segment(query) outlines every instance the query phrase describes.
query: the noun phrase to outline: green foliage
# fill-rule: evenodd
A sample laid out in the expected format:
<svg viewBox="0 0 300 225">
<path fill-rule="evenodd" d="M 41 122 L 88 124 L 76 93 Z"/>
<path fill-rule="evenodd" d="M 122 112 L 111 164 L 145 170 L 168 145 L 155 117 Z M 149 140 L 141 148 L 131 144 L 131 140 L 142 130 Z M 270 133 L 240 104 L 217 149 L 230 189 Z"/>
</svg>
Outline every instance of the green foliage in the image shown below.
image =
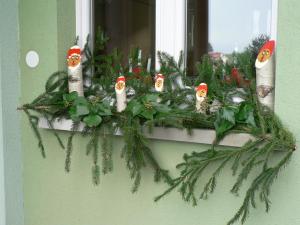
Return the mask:
<svg viewBox="0 0 300 225">
<path fill-rule="evenodd" d="M 154 181 L 163 181 L 170 186 L 166 191 L 155 199 L 157 201 L 169 193 L 177 189 L 184 200 L 196 205 L 200 199 L 207 199 L 216 189 L 219 176 L 223 170 L 229 166 L 236 180 L 231 189 L 232 194 L 238 194 L 245 180 L 249 180 L 252 173 L 254 178 L 248 188 L 242 204 L 228 225 L 233 224 L 239 220 L 244 223 L 250 211 L 251 207 L 255 208 L 258 200 L 264 204 L 268 212 L 270 208 L 270 188 L 280 172 L 290 160 L 295 147 L 295 141 L 293 135 L 285 129 L 277 117 L 268 109 L 260 105 L 256 96 L 254 63 L 258 50 L 267 38 L 263 36 L 255 39 L 249 47 L 242 53 L 236 53 L 225 63 L 221 60 L 213 60 L 208 56 L 204 56 L 201 62 L 197 63 L 198 76 L 192 78 L 185 74 L 183 53 L 177 63 L 170 55 L 158 51 L 158 58 L 161 65 L 160 71 L 165 77 L 165 88 L 163 92 L 157 94 L 153 89 L 153 79 L 155 71 L 148 72 L 142 65 L 139 69 L 139 73 L 130 72 L 128 66 L 122 65 L 123 59 L 121 53 L 116 49 L 108 53 L 106 47 L 108 39 L 100 29 L 97 35 L 96 43 L 93 53 L 87 44 L 83 51 L 87 60 L 83 64 L 83 72 L 84 78 L 93 71 L 92 87 L 85 87 L 84 96 L 79 96 L 76 92 L 68 93 L 68 85 L 67 72 L 61 71 L 52 74 L 46 83 L 44 92 L 30 103 L 18 108 L 25 112 L 36 137 L 42 156 L 46 156 L 44 147 L 38 127 L 39 115 L 47 119 L 49 126 L 53 128 L 53 121 L 65 118 L 73 120 L 73 128 L 67 141 L 66 150 L 65 169 L 68 173 L 71 168 L 71 157 L 73 150 L 73 140 L 80 124 L 84 127 L 81 135 L 91 137 L 86 147 L 86 154 L 92 157 L 93 162 L 91 170 L 93 183 L 97 185 L 100 183 L 100 173 L 107 174 L 113 170 L 113 135 L 117 132 L 122 132 L 124 140 L 124 146 L 121 152 L 133 183 L 132 192 L 136 192 L 140 185 L 142 177 L 142 170 L 149 165 L 154 171 Z M 146 129 L 151 133 L 153 126 L 174 127 L 187 130 L 191 134 L 194 129 L 216 129 L 216 138 L 211 148 L 203 152 L 194 152 L 183 156 L 183 162 L 176 166 L 180 171 L 180 176 L 176 178 L 171 178 L 167 170 L 163 169 L 151 150 L 147 139 L 144 134 Z M 122 112 L 117 112 L 114 103 L 115 95 L 113 85 L 120 74 L 126 75 L 126 86 L 131 88 L 135 92 L 129 97 L 126 109 Z M 225 150 L 216 146 L 229 132 L 245 132 L 253 135 L 256 139 L 248 142 L 244 147 Z M 206 114 L 198 113 L 195 108 L 195 91 L 193 87 L 202 82 L 208 83 L 208 96 L 207 101 L 208 109 Z M 231 79 L 228 83 L 224 78 L 231 75 L 232 68 L 238 69 L 242 80 L 249 80 L 248 84 L 238 88 L 237 82 Z M 129 56 L 133 67 L 138 66 L 138 49 L 133 49 Z M 64 149 L 64 145 L 57 132 L 53 131 L 60 145 Z M 210 174 L 209 178 L 204 184 L 202 176 L 205 172 Z M 235 103 L 232 97 L 238 97 L 244 100 L 240 103 Z M 215 102 L 219 102 L 219 108 L 215 110 L 210 110 Z M 270 159 L 275 155 L 282 157 L 276 162 Z M 178 84 L 178 78 L 182 78 L 183 84 Z M 257 169 L 261 171 L 257 174 L 253 174 Z M 203 184 L 203 189 L 199 188 Z"/>
<path fill-rule="evenodd" d="M 279 172 L 288 164 L 295 148 L 295 141 L 293 135 L 283 127 L 277 117 L 270 112 L 266 112 L 264 121 L 267 125 L 269 129 L 269 135 L 261 137 L 257 137 L 257 140 L 248 142 L 246 145 L 239 149 L 225 150 L 219 150 L 211 149 L 201 153 L 195 152 L 189 155 L 183 155 L 184 163 L 178 164 L 177 168 L 181 170 L 180 176 L 174 179 L 174 184 L 161 195 L 154 199 L 157 201 L 170 192 L 177 188 L 185 201 L 190 202 L 194 205 L 198 204 L 198 199 L 207 199 L 209 195 L 213 193 L 216 187 L 217 181 L 217 177 L 224 168 L 231 163 L 231 167 L 233 175 L 238 174 L 237 179 L 231 190 L 231 193 L 238 194 L 243 182 L 247 179 L 255 167 L 260 167 L 261 171 L 253 180 L 247 191 L 242 205 L 235 215 L 227 224 L 232 225 L 240 219 L 243 224 L 246 220 L 251 207 L 256 208 L 257 196 L 259 196 L 259 200 L 265 204 L 266 211 L 269 211 L 271 202 L 269 198 L 270 194 L 270 188 L 274 181 L 278 176 Z M 202 181 L 201 176 L 209 165 L 218 165 L 208 180 L 203 189 L 197 197 L 199 183 Z M 233 111 L 224 112 L 223 116 L 229 123 L 234 121 Z M 282 154 L 283 156 L 281 160 L 273 165 L 269 163 L 271 156 Z M 282 151 L 280 154 L 278 150 Z"/>
<path fill-rule="evenodd" d="M 243 125 L 248 126 L 243 130 L 246 131 L 248 127 L 249 128 L 250 128 L 249 132 L 253 129 L 257 128 L 254 111 L 255 109 L 253 103 L 245 102 L 240 103 L 242 104 L 236 105 L 230 105 L 222 107 L 216 114 L 216 119 L 214 124 L 215 126 L 216 134 L 216 138 L 219 140 L 225 136 L 227 132 L 229 132 L 233 128 L 239 125 Z"/>
</svg>

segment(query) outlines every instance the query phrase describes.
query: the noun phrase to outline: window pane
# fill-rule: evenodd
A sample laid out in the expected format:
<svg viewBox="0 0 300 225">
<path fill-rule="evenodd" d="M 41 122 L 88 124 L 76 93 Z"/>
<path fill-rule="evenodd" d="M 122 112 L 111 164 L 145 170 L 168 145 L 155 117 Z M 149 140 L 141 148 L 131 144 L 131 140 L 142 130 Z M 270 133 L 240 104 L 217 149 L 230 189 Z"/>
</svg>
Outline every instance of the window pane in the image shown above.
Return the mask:
<svg viewBox="0 0 300 225">
<path fill-rule="evenodd" d="M 239 51 L 243 51 L 245 47 L 249 44 L 252 39 L 262 34 L 271 35 L 272 21 L 272 0 L 242 0 L 205 0 L 201 1 L 197 0 L 188 0 L 187 9 L 187 67 L 189 74 L 195 74 L 194 64 L 199 60 L 203 54 L 211 51 L 216 52 L 220 52 L 225 54 L 232 53 L 234 50 Z"/>
<path fill-rule="evenodd" d="M 195 68 L 195 64 L 203 55 L 207 53 L 209 48 L 208 43 L 208 0 L 188 0 L 187 5 L 187 72 L 190 76 L 196 73 Z"/>
<path fill-rule="evenodd" d="M 150 56 L 154 59 L 155 49 L 155 0 L 95 0 L 95 30 L 100 26 L 105 30 L 110 39 L 106 50 L 109 52 L 114 48 L 118 48 L 126 57 L 129 53 L 131 48 L 138 47 L 143 50 L 143 56 Z"/>
<path fill-rule="evenodd" d="M 226 53 L 231 53 L 235 50 L 242 51 L 250 42 L 254 38 L 261 34 L 271 35 L 271 20 L 272 0 L 225 0 L 209 0 L 209 41 L 211 44 L 214 51 Z"/>
</svg>

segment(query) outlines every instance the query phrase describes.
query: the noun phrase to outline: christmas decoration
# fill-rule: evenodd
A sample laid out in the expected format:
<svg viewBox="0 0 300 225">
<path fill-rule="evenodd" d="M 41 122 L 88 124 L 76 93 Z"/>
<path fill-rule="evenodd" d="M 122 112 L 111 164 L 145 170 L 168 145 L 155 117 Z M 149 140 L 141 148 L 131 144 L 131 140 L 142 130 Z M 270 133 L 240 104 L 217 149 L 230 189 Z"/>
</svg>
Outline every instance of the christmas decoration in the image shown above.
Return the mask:
<svg viewBox="0 0 300 225">
<path fill-rule="evenodd" d="M 159 74 L 156 75 L 155 80 L 155 90 L 158 92 L 162 92 L 164 88 L 164 77 L 163 75 L 159 73 Z"/>
<path fill-rule="evenodd" d="M 119 76 L 117 80 L 115 86 L 116 95 L 117 103 L 117 112 L 121 112 L 125 110 L 126 106 L 127 103 L 125 102 L 127 101 L 126 96 L 126 90 L 125 77 L 123 76 Z"/>
<path fill-rule="evenodd" d="M 275 42 L 276 41 L 273 40 L 266 42 L 264 46 L 261 49 L 258 55 L 255 63 L 256 69 L 256 74 L 257 92 L 258 98 L 261 103 L 266 106 L 273 110 L 274 106 L 274 94 L 275 72 L 275 56 L 274 52 L 275 48 Z"/>
<path fill-rule="evenodd" d="M 208 89 L 207 84 L 203 83 L 202 83 L 197 87 L 196 92 L 196 107 L 197 111 L 201 113 L 205 113 L 207 108 L 206 105 L 207 105 L 205 100 L 206 100 Z"/>
<path fill-rule="evenodd" d="M 74 91 L 78 93 L 79 96 L 83 96 L 83 87 L 82 74 L 81 55 L 81 51 L 79 46 L 74 46 L 69 49 L 67 57 L 68 67 L 68 77 L 69 83 L 68 81 L 69 91 L 70 93 Z"/>
<path fill-rule="evenodd" d="M 142 51 L 140 48 L 138 51 L 138 62 L 136 67 L 134 67 L 132 71 L 133 71 L 133 73 L 137 76 L 135 77 L 139 77 L 140 73 L 141 75 L 142 69 L 142 61 L 141 63 L 142 59 Z"/>
<path fill-rule="evenodd" d="M 151 71 L 150 72 L 151 68 L 151 59 L 149 56 L 147 63 L 147 72 L 150 73 Z"/>
<path fill-rule="evenodd" d="M 101 33 L 97 35 L 95 48 L 93 52 L 86 46 L 83 50 L 86 60 L 83 71 L 94 68 L 93 85 L 85 89 L 85 98 L 77 86 L 69 92 L 68 86 L 69 76 L 67 72 L 57 72 L 50 76 L 46 83 L 44 92 L 31 102 L 20 107 L 25 113 L 36 137 L 42 156 L 46 156 L 45 146 L 38 128 L 38 116 L 45 117 L 53 129 L 53 121 L 63 118 L 72 120 L 73 126 L 67 141 L 66 147 L 55 130 L 51 130 L 62 148 L 66 148 L 65 171 L 71 171 L 71 158 L 74 138 L 79 125 L 84 127 L 82 135 L 91 137 L 86 148 L 87 155 L 92 157 L 92 176 L 94 184 L 99 184 L 101 171 L 105 175 L 113 170 L 112 156 L 113 146 L 111 138 L 117 131 L 121 131 L 124 139 L 124 146 L 121 152 L 133 183 L 132 192 L 137 191 L 141 181 L 143 169 L 152 168 L 156 182 L 163 181 L 167 184 L 165 192 L 155 198 L 156 202 L 177 188 L 183 200 L 196 205 L 200 199 L 206 199 L 215 191 L 218 177 L 229 165 L 236 179 L 231 189 L 232 193 L 237 195 L 244 184 L 246 191 L 242 205 L 227 224 L 234 225 L 239 220 L 244 223 L 250 212 L 251 207 L 255 208 L 258 201 L 262 202 L 268 212 L 270 208 L 270 189 L 282 169 L 286 167 L 296 149 L 294 136 L 282 124 L 274 112 L 260 103 L 260 92 L 256 93 L 255 80 L 255 62 L 258 51 L 267 38 L 259 37 L 243 52 L 228 56 L 228 61 L 219 60 L 215 61 L 206 55 L 196 66 L 198 73 L 196 77 L 188 77 L 183 67 L 184 62 L 182 53 L 178 61 L 166 53 L 157 52 L 163 77 L 157 77 L 155 84 L 157 91 L 153 93 L 153 84 L 148 83 L 149 72 L 139 64 L 140 72 L 138 79 L 129 79 L 132 75 L 130 67 L 134 68 L 135 62 L 141 60 L 141 52 L 130 57 L 129 67 L 123 70 L 121 54 L 117 51 L 107 54 L 102 52 L 108 39 Z M 192 133 L 192 129 L 215 129 L 216 135 L 215 140 L 207 151 L 195 152 L 183 155 L 183 162 L 177 165 L 181 175 L 173 179 L 161 166 L 148 145 L 143 130 L 151 131 L 154 126 L 183 128 Z M 255 138 L 239 148 L 231 149 L 223 149 L 217 145 L 230 132 L 250 133 Z M 257 71 L 259 76 L 268 76 L 267 83 L 259 82 L 263 85 L 270 85 L 270 73 L 262 73 L 263 70 L 271 72 L 272 46 L 265 45 L 270 52 L 269 56 L 262 52 L 258 58 L 259 64 L 266 64 Z M 126 86 L 135 91 L 130 100 L 126 98 Z M 183 84 L 182 88 L 173 81 L 181 75 Z M 68 61 L 69 66 L 78 65 L 78 57 Z M 231 74 L 232 83 L 224 81 L 224 74 Z M 68 54 L 81 55 L 77 47 Z M 205 101 L 209 110 L 202 110 L 200 106 Z M 187 87 L 200 83 L 196 91 Z M 203 173 L 208 174 L 208 180 L 203 182 Z M 241 80 L 249 80 L 249 84 L 243 85 Z M 111 104 L 116 95 L 117 105 Z M 98 160 L 102 158 L 101 169 Z M 240 101 L 234 100 L 238 96 Z M 195 111 L 195 97 L 197 107 Z M 234 58 L 234 62 L 229 61 Z"/>
</svg>

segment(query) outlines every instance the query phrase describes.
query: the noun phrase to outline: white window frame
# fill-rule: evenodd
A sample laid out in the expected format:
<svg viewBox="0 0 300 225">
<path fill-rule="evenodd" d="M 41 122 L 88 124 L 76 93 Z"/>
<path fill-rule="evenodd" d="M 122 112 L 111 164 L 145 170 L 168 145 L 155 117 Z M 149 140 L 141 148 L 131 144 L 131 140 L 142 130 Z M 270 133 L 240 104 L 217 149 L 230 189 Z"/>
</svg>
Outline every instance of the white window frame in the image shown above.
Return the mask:
<svg viewBox="0 0 300 225">
<path fill-rule="evenodd" d="M 163 51 L 173 56 L 177 61 L 180 55 L 180 51 L 184 51 L 185 47 L 185 32 L 185 24 L 186 10 L 180 10 L 186 8 L 186 0 L 161 0 L 156 3 L 156 36 L 155 41 L 156 51 Z M 86 42 L 88 36 L 90 33 L 92 38 L 94 32 L 92 24 L 93 24 L 93 0 L 75 0 L 76 4 L 76 35 L 79 39 L 78 40 L 78 44 L 82 49 Z M 156 67 L 158 70 L 159 64 L 156 58 Z"/>
<path fill-rule="evenodd" d="M 161 0 L 156 2 L 156 36 L 155 41 L 156 51 L 162 51 L 174 56 L 175 60 L 179 59 L 180 51 L 183 51 L 185 54 L 186 44 L 186 18 L 187 0 Z M 94 32 L 93 27 L 93 4 L 94 0 L 76 0 L 76 35 L 79 37 L 78 44 L 82 49 L 86 42 L 87 38 L 90 33 L 92 38 Z M 271 20 L 271 39 L 276 40 L 277 38 L 277 24 L 278 4 L 278 0 L 272 0 L 272 6 L 270 18 Z M 159 64 L 156 56 L 156 69 L 159 69 Z M 93 41 L 91 41 L 91 47 L 93 47 Z"/>
</svg>

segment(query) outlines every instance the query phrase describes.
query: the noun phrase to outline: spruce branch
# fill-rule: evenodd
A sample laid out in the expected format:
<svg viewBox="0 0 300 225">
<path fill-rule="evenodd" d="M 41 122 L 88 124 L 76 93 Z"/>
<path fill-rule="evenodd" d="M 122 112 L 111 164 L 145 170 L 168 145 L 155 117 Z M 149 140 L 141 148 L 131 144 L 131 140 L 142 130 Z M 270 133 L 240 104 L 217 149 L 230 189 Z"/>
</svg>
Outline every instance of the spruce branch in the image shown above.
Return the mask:
<svg viewBox="0 0 300 225">
<path fill-rule="evenodd" d="M 71 156 L 73 149 L 73 138 L 75 135 L 77 131 L 79 124 L 79 122 L 73 122 L 70 136 L 68 137 L 67 146 L 66 154 L 65 165 L 65 170 L 66 172 L 70 172 L 71 160 Z"/>
<path fill-rule="evenodd" d="M 54 129 L 53 124 L 53 119 L 51 119 L 45 114 L 44 113 L 44 118 L 46 118 L 48 125 L 51 129 L 59 144 L 62 149 L 65 149 L 65 147 L 63 143 L 56 130 Z"/>
<path fill-rule="evenodd" d="M 102 170 L 103 174 L 108 174 L 106 173 L 112 172 L 113 168 L 113 160 L 112 158 L 113 148 L 111 139 L 113 134 L 113 129 L 108 127 L 107 125 L 103 125 L 102 146 Z"/>
<path fill-rule="evenodd" d="M 38 117 L 34 116 L 29 113 L 28 109 L 26 109 L 24 108 L 23 110 L 27 116 L 32 129 L 35 135 L 38 140 L 38 147 L 40 148 L 41 152 L 43 158 L 46 158 L 46 155 L 45 150 L 41 136 L 37 126 L 38 122 Z"/>
</svg>

